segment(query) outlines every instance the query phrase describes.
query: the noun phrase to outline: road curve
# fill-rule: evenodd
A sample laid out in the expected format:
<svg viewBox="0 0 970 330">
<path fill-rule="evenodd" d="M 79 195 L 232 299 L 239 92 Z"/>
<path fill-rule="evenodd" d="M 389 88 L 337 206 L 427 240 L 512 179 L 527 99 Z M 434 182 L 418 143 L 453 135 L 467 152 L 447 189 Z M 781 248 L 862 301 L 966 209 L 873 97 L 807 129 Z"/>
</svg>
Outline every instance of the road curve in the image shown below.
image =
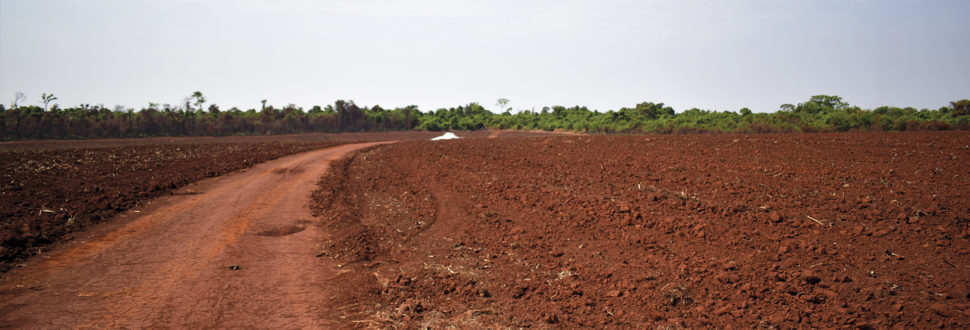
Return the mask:
<svg viewBox="0 0 970 330">
<path fill-rule="evenodd" d="M 0 327 L 45 328 L 139 328 L 154 327 L 177 328 L 312 328 L 327 327 L 328 306 L 321 305 L 329 297 L 322 282 L 337 274 L 324 259 L 315 257 L 326 234 L 316 226 L 307 206 L 318 179 L 326 172 L 331 161 L 352 151 L 380 143 L 365 143 L 339 146 L 285 157 L 181 189 L 178 194 L 161 198 L 144 207 L 126 212 L 113 224 L 97 229 L 29 262 L 27 266 L 8 273 L 0 286 Z"/>
</svg>

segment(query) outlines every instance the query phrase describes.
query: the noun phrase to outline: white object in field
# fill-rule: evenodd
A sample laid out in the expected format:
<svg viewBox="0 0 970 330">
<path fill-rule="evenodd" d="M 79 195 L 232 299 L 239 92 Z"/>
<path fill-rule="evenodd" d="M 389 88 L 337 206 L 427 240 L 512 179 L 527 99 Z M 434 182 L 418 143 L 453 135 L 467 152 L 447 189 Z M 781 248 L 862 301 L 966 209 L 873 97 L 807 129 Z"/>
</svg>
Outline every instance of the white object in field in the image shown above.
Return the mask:
<svg viewBox="0 0 970 330">
<path fill-rule="evenodd" d="M 460 137 L 451 132 L 448 132 L 440 136 L 430 139 L 433 141 L 442 140 L 459 139 Z"/>
</svg>

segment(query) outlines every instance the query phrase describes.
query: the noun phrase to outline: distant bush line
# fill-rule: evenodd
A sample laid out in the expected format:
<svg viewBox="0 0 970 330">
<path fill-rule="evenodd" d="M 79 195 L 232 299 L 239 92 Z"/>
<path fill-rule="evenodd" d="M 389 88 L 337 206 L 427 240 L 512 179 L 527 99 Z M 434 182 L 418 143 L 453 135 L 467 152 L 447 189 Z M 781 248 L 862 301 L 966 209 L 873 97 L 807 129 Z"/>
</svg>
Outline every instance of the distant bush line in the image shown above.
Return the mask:
<svg viewBox="0 0 970 330">
<path fill-rule="evenodd" d="M 863 109 L 850 105 L 837 96 L 817 95 L 802 103 L 782 105 L 778 111 L 771 113 L 754 113 L 745 107 L 736 112 L 694 109 L 678 112 L 662 103 L 643 102 L 632 108 L 600 112 L 583 107 L 546 107 L 539 111 L 530 111 L 493 113 L 476 103 L 445 109 L 423 112 L 417 106 L 389 109 L 379 107 L 359 107 L 351 101 L 339 101 L 324 108 L 317 106 L 307 110 L 292 105 L 279 109 L 264 104 L 261 109 L 242 110 L 235 108 L 224 110 L 213 104 L 206 111 L 194 109 L 188 101 L 183 107 L 160 106 L 153 104 L 140 110 L 83 105 L 62 109 L 56 104 L 48 110 L 38 106 L 0 106 L 0 136 L 3 140 L 105 138 L 168 136 L 208 136 L 408 130 L 475 130 L 488 128 L 526 130 L 559 130 L 593 133 L 661 133 L 735 132 L 744 133 L 852 131 L 970 130 L 970 100 L 953 101 L 948 106 L 933 110 L 884 106 L 873 109 Z M 200 100 L 197 104 L 201 110 L 203 104 Z"/>
</svg>

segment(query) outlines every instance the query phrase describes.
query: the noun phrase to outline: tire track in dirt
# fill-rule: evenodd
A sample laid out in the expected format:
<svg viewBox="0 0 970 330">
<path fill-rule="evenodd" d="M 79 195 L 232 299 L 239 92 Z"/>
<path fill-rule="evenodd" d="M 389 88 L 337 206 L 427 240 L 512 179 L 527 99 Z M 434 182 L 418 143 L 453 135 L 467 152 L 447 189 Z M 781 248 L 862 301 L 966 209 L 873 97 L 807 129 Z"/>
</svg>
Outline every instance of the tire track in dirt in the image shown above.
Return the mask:
<svg viewBox="0 0 970 330">
<path fill-rule="evenodd" d="M 427 228 L 418 235 L 419 239 L 414 243 L 421 248 L 428 248 L 435 244 L 435 241 L 443 240 L 449 242 L 453 242 L 454 238 L 452 236 L 455 231 L 463 230 L 468 227 L 470 222 L 474 220 L 458 207 L 462 204 L 457 194 L 443 186 L 439 183 L 434 181 L 428 181 L 427 186 L 435 201 L 435 217 L 432 222 L 426 224 Z"/>
<path fill-rule="evenodd" d="M 325 327 L 330 308 L 322 305 L 328 296 L 323 283 L 336 274 L 328 263 L 316 257 L 325 232 L 313 225 L 307 203 L 319 177 L 328 170 L 329 162 L 352 151 L 379 143 L 366 143 L 340 146 L 286 157 L 258 165 L 248 170 L 201 182 L 190 188 L 203 193 L 164 197 L 143 213 L 133 210 L 126 213 L 131 220 L 85 242 L 72 243 L 41 258 L 35 258 L 26 268 L 12 271 L 0 286 L 0 324 L 25 328 L 127 327 Z"/>
</svg>

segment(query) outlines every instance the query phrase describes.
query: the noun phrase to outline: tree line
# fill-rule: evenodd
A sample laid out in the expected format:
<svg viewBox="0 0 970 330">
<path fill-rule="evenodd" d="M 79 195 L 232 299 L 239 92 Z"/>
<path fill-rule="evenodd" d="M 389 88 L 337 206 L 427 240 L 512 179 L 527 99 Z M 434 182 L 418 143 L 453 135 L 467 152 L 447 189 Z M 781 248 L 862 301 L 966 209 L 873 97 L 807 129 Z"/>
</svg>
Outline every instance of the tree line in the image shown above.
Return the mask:
<svg viewBox="0 0 970 330">
<path fill-rule="evenodd" d="M 24 97 L 19 92 L 10 108 L 0 104 L 0 136 L 3 140 L 35 139 L 116 138 L 126 137 L 254 135 L 323 132 L 347 132 L 413 130 L 441 131 L 448 130 L 474 130 L 487 128 L 549 131 L 558 130 L 594 133 L 616 133 L 777 132 L 884 131 L 970 129 L 970 99 L 958 100 L 936 110 L 884 106 L 873 109 L 864 109 L 848 104 L 840 96 L 816 95 L 803 103 L 781 105 L 778 111 L 771 113 L 755 113 L 746 108 L 735 111 L 714 111 L 695 108 L 678 112 L 662 103 L 643 102 L 632 107 L 602 112 L 580 106 L 566 107 L 561 106 L 543 107 L 541 111 L 525 110 L 513 113 L 506 98 L 496 102 L 501 112 L 495 113 L 476 103 L 424 112 L 414 105 L 387 109 L 377 106 L 358 106 L 352 101 L 340 100 L 324 107 L 314 106 L 307 110 L 291 104 L 278 109 L 263 100 L 261 108 L 244 110 L 233 108 L 224 110 L 214 103 L 205 108 L 206 99 L 201 92 L 196 92 L 180 106 L 151 104 L 143 109 L 82 105 L 66 108 L 50 103 L 58 98 L 46 93 L 42 96 L 44 107 L 18 104 Z"/>
</svg>

